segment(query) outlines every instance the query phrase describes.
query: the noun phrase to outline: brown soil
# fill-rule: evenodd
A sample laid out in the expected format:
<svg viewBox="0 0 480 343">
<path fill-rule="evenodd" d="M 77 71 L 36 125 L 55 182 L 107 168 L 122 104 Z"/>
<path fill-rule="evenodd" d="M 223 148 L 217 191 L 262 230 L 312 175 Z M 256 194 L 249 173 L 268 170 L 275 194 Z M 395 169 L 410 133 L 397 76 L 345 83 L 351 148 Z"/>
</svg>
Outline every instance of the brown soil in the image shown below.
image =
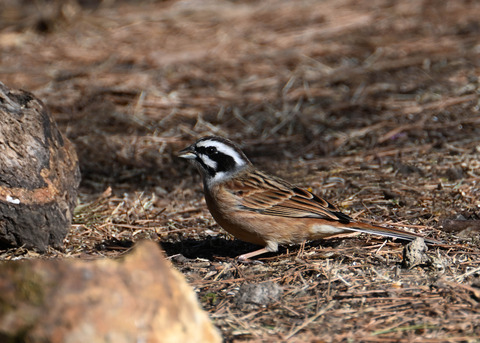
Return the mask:
<svg viewBox="0 0 480 343">
<path fill-rule="evenodd" d="M 189 1 L 139 2 L 101 1 L 96 9 L 85 5 L 96 1 L 38 1 L 29 6 L 10 0 L 0 5 L 0 80 L 8 86 L 32 91 L 48 105 L 63 132 L 74 142 L 80 157 L 83 178 L 79 205 L 64 251 L 51 251 L 41 258 L 119 256 L 140 239 L 158 240 L 175 265 L 198 292 L 199 299 L 228 342 L 254 341 L 327 342 L 470 342 L 480 340 L 480 100 L 480 3 L 476 1 L 350 1 Z M 429 248 L 429 262 L 409 269 L 402 268 L 402 243 L 362 234 L 282 248 L 279 254 L 266 255 L 260 264 L 238 264 L 233 257 L 257 248 L 232 239 L 215 224 L 205 207 L 199 177 L 193 168 L 175 157 L 175 152 L 202 136 L 211 134 L 223 135 L 242 144 L 248 156 L 259 167 L 295 182 L 334 202 L 349 215 L 363 220 L 403 227 L 445 241 L 445 245 Z M 241 285 L 273 281 L 284 289 L 281 297 L 265 305 L 241 307 L 235 299 Z M 39 254 L 19 249 L 2 252 L 1 259 L 32 258 Z"/>
</svg>

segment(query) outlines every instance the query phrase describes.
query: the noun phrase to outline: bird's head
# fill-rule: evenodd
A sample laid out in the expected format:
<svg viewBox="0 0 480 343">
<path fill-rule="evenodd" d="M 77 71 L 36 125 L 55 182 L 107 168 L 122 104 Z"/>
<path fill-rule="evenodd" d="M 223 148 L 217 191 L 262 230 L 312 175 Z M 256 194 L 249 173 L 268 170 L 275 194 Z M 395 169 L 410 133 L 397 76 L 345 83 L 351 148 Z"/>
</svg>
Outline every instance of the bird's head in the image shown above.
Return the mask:
<svg viewBox="0 0 480 343">
<path fill-rule="evenodd" d="M 216 183 L 227 180 L 232 177 L 245 168 L 251 165 L 251 163 L 239 147 L 234 143 L 227 139 L 216 136 L 209 136 L 199 139 L 198 141 L 179 152 L 179 157 L 191 160 L 196 165 L 203 177 L 205 183 L 209 186 Z"/>
</svg>

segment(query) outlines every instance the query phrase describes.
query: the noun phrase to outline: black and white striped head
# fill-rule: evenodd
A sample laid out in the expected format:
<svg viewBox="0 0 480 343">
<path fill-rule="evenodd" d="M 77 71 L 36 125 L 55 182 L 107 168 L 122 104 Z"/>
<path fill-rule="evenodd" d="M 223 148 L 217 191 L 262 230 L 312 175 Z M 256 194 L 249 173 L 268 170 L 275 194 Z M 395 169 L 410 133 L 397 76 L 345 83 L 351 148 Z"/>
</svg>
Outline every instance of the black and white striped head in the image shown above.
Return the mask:
<svg viewBox="0 0 480 343">
<path fill-rule="evenodd" d="M 225 138 L 214 136 L 208 136 L 201 139 L 179 152 L 179 157 L 192 160 L 200 171 L 206 183 L 209 185 L 228 179 L 251 164 L 246 156 L 236 144 Z"/>
</svg>

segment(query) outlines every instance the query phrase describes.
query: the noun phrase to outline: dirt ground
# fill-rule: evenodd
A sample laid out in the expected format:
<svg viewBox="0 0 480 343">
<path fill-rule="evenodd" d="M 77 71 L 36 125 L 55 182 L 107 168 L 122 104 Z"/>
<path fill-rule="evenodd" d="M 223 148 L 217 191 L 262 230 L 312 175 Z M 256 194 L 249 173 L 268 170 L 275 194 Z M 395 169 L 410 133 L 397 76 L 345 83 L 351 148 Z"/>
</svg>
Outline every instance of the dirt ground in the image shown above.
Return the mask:
<svg viewBox="0 0 480 343">
<path fill-rule="evenodd" d="M 52 250 L 41 258 L 120 256 L 140 239 L 158 240 L 173 263 L 196 290 L 201 301 L 227 342 L 480 342 L 480 36 L 480 1 L 303 0 L 233 1 L 36 1 L 27 5 L 18 0 L 8 0 L 0 3 L 0 81 L 8 86 L 31 91 L 48 105 L 62 131 L 74 142 L 79 155 L 83 177 L 79 206 L 63 252 Z M 223 135 L 241 144 L 256 166 L 306 187 L 336 203 L 345 212 L 357 219 L 405 228 L 446 242 L 429 248 L 427 262 L 411 268 L 402 267 L 402 243 L 363 234 L 308 243 L 303 247 L 289 246 L 258 259 L 262 264 L 238 264 L 234 257 L 257 247 L 234 240 L 217 226 L 206 209 L 199 174 L 174 154 L 203 135 Z M 239 300 L 247 285 L 283 290 L 281 294 L 259 304 L 246 304 Z M 36 253 L 18 249 L 2 252 L 2 260 L 37 257 Z"/>
</svg>

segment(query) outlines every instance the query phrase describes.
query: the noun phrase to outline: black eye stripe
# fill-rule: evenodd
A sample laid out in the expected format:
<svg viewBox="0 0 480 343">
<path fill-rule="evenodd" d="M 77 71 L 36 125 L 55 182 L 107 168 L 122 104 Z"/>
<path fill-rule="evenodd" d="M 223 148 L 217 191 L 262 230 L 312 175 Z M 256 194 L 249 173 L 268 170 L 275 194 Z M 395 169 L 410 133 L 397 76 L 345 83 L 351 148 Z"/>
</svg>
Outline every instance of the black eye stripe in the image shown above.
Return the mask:
<svg viewBox="0 0 480 343">
<path fill-rule="evenodd" d="M 207 153 L 212 154 L 213 154 L 217 153 L 217 149 L 214 147 L 208 147 L 206 148 L 207 152 Z"/>
<path fill-rule="evenodd" d="M 236 168 L 236 163 L 234 159 L 230 156 L 223 154 L 220 153 L 211 158 L 217 162 L 217 171 L 222 171 L 226 172 L 235 170 Z"/>
<path fill-rule="evenodd" d="M 196 149 L 199 153 L 204 154 L 209 156 L 214 154 L 218 153 L 217 149 L 215 147 L 209 146 L 211 147 L 197 147 Z"/>
<path fill-rule="evenodd" d="M 202 146 L 198 147 L 197 145 L 196 150 L 201 161 L 199 161 L 207 172 L 212 175 L 218 172 L 225 172 L 234 171 L 236 168 L 236 163 L 235 159 L 231 156 L 224 153 L 218 151 L 216 147 L 210 146 L 205 146 L 207 147 Z M 202 155 L 206 156 L 212 161 L 216 162 L 216 171 L 210 166 L 202 160 Z"/>
</svg>

